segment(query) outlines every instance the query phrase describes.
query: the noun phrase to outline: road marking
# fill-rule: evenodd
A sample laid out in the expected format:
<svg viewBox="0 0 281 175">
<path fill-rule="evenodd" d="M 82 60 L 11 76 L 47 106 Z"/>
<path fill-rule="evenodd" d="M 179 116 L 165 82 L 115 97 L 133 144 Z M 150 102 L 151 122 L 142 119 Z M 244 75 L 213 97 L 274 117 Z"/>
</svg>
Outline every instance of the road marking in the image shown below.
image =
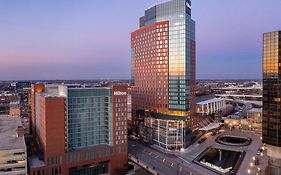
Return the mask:
<svg viewBox="0 0 281 175">
<path fill-rule="evenodd" d="M 191 163 L 181 157 L 177 157 L 179 158 L 185 162 L 189 164 L 191 164 Z"/>
</svg>

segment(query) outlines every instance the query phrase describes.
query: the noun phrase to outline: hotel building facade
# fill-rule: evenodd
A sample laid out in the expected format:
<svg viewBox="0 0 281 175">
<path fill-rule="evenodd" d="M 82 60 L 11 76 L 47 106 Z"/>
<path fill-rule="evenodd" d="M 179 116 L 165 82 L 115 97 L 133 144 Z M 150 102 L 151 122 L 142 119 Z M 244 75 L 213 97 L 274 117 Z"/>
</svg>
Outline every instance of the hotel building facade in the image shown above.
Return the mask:
<svg viewBox="0 0 281 175">
<path fill-rule="evenodd" d="M 270 156 L 269 167 L 270 165 L 271 174 L 281 174 L 281 31 L 277 31 L 263 34 L 263 104 L 262 127 L 262 136 L 263 142 L 267 144 L 268 155 Z"/>
<path fill-rule="evenodd" d="M 111 88 L 106 87 L 98 88 L 83 88 L 75 86 L 59 85 L 58 86 L 32 85 L 31 105 L 33 114 L 32 125 L 35 141 L 34 147 L 36 154 L 29 158 L 30 175 L 45 174 L 45 175 L 62 174 L 77 175 L 84 174 L 118 174 L 126 172 L 128 160 L 127 155 L 127 86 L 114 86 Z"/>
<path fill-rule="evenodd" d="M 196 109 L 195 95 L 195 23 L 191 18 L 191 0 L 172 0 L 158 5 L 157 5 L 145 11 L 145 15 L 140 18 L 139 29 L 131 33 L 132 83 L 132 111 L 133 121 L 135 126 L 143 126 L 143 129 L 139 128 L 137 132 L 146 139 L 153 142 L 166 149 L 179 149 L 185 147 L 188 143 L 187 134 L 192 121 L 192 116 Z"/>
</svg>

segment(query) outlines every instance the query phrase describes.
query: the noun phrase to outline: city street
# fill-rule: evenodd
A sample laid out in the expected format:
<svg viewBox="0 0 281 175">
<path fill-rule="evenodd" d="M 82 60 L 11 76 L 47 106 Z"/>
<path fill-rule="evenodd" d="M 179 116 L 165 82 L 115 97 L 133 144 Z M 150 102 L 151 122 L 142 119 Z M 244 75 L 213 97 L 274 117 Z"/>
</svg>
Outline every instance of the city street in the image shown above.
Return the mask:
<svg viewBox="0 0 281 175">
<path fill-rule="evenodd" d="M 255 172 L 258 167 L 251 166 L 251 162 L 253 162 L 253 157 L 257 157 L 256 153 L 261 146 L 261 142 L 260 137 L 250 132 L 235 130 L 230 131 L 228 130 L 219 134 L 227 134 L 239 136 L 246 136 L 252 139 L 252 143 L 248 146 L 239 147 L 235 146 L 229 146 L 216 143 L 215 139 L 218 135 L 213 136 L 209 133 L 204 135 L 208 139 L 200 144 L 196 142 L 184 151 L 182 152 L 177 151 L 173 152 L 171 151 L 167 151 L 157 146 L 144 143 L 139 141 L 129 140 L 129 154 L 136 156 L 139 160 L 146 163 L 149 167 L 154 167 L 156 171 L 160 174 L 188 174 L 190 171 L 192 174 L 201 175 L 199 174 L 206 175 L 204 174 L 213 175 L 218 174 L 212 171 L 202 167 L 193 162 L 192 161 L 203 151 L 208 147 L 214 147 L 223 149 L 227 149 L 237 151 L 245 151 L 246 154 L 242 162 L 240 167 L 237 172 L 238 175 L 243 175 L 248 174 L 248 169 L 250 169 L 251 173 Z M 261 162 L 260 167 L 263 173 L 265 168 Z M 266 155 L 259 159 L 263 159 L 266 160 Z"/>
</svg>

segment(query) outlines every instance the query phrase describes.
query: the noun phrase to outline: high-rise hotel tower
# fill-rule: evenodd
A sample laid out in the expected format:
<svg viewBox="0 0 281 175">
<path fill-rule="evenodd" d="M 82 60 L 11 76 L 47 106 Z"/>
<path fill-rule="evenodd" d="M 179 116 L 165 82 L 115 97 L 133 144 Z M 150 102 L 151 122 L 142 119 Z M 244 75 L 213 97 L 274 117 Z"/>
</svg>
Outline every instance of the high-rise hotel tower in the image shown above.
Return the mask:
<svg viewBox="0 0 281 175">
<path fill-rule="evenodd" d="M 34 140 L 33 155 L 29 157 L 29 166 L 31 175 L 47 175 L 60 174 L 64 175 L 103 174 L 124 174 L 127 170 L 128 166 L 127 139 L 127 86 L 97 87 L 83 87 L 79 85 L 55 85 L 33 84 L 31 88 L 32 126 L 33 136 Z"/>
<path fill-rule="evenodd" d="M 265 33 L 263 37 L 263 109 L 262 130 L 262 134 L 263 142 L 267 144 L 268 155 L 271 157 L 269 162 L 271 174 L 281 174 L 281 31 L 273 32 Z"/>
<path fill-rule="evenodd" d="M 191 18 L 191 0 L 172 0 L 158 5 L 157 5 L 145 11 L 145 15 L 139 19 L 140 24 L 139 29 L 131 33 L 132 78 L 133 87 L 132 88 L 132 115 L 136 126 L 139 126 L 138 131 L 145 139 L 153 142 L 167 149 L 179 149 L 184 147 L 188 143 L 187 134 L 191 121 L 191 117 L 195 110 L 195 23 Z"/>
</svg>

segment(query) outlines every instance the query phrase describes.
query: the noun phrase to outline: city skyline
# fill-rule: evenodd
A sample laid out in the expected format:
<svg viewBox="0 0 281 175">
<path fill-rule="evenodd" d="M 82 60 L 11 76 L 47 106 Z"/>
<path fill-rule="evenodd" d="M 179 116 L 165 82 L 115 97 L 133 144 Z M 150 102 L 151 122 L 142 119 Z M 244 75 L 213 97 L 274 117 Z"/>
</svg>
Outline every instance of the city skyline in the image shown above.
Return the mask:
<svg viewBox="0 0 281 175">
<path fill-rule="evenodd" d="M 120 2 L 112 1 L 109 6 L 108 2 L 97 1 L 60 1 L 36 2 L 31 0 L 26 2 L 14 1 L 0 1 L 0 22 L 1 20 L 0 36 L 2 41 L 0 45 L 0 56 L 1 60 L 0 71 L 0 80 L 50 79 L 87 79 L 110 78 L 130 79 L 130 31 L 138 28 L 137 17 L 143 14 L 143 10 L 152 7 L 154 3 L 167 2 L 164 0 L 150 1 L 146 0 L 134 2 L 127 0 Z M 276 22 L 281 14 L 279 9 L 281 2 L 276 0 L 271 0 L 270 3 L 259 2 L 252 0 L 245 2 L 241 0 L 228 2 L 218 1 L 216 4 L 210 0 L 206 1 L 192 1 L 193 11 L 193 17 L 196 22 L 197 58 L 197 79 L 240 79 L 261 78 L 262 71 L 262 45 L 260 41 L 264 32 L 278 30 L 281 26 Z M 105 13 L 113 11 L 117 13 Z M 236 13 L 239 7 L 239 14 Z"/>
</svg>

